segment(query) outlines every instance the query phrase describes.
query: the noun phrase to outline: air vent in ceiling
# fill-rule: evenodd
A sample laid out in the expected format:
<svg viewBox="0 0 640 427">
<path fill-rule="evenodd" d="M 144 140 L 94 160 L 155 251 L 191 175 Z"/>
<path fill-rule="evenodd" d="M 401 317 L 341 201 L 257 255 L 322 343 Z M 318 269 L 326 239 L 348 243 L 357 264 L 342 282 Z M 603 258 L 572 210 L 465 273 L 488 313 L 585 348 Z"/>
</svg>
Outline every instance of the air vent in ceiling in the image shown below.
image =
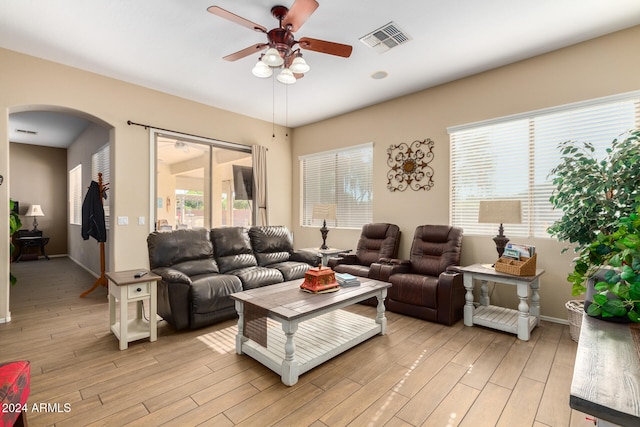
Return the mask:
<svg viewBox="0 0 640 427">
<path fill-rule="evenodd" d="M 359 40 L 379 53 L 383 53 L 395 47 L 407 42 L 412 39 L 392 21 L 382 27 L 360 38 Z"/>
<path fill-rule="evenodd" d="M 18 133 L 22 133 L 32 135 L 37 135 L 38 133 L 39 132 L 28 130 L 20 129 L 16 129 L 17 134 Z"/>
</svg>

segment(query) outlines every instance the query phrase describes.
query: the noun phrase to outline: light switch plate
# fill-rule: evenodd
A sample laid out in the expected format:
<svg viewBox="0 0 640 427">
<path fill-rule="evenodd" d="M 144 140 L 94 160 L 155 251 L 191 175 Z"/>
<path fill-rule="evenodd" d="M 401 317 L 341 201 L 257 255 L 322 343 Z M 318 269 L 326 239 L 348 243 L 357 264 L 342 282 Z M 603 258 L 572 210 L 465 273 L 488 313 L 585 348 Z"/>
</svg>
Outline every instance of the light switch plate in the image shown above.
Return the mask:
<svg viewBox="0 0 640 427">
<path fill-rule="evenodd" d="M 126 216 L 118 216 L 117 221 L 119 226 L 120 225 L 128 225 L 128 217 Z"/>
<path fill-rule="evenodd" d="M 138 225 L 145 225 L 145 217 L 143 216 L 139 216 L 138 219 Z"/>
</svg>

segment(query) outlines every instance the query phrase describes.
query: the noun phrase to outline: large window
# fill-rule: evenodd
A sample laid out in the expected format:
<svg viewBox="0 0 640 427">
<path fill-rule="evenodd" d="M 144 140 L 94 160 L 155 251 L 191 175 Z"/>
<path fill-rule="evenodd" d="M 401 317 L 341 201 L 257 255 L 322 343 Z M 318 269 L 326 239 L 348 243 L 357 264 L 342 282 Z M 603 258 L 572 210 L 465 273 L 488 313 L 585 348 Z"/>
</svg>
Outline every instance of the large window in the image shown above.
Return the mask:
<svg viewBox="0 0 640 427">
<path fill-rule="evenodd" d="M 365 224 L 372 222 L 372 211 L 373 193 L 372 189 L 373 173 L 373 143 L 337 150 L 299 157 L 302 177 L 302 226 L 317 226 L 322 225 L 322 220 L 313 219 L 313 207 L 317 204 L 336 204 L 336 221 L 327 221 L 328 226 L 344 228 L 360 228 Z"/>
<path fill-rule="evenodd" d="M 560 162 L 559 143 L 569 140 L 591 142 L 602 157 L 613 139 L 640 125 L 640 92 L 633 93 L 566 106 L 532 112 L 495 120 L 450 128 L 451 158 L 451 191 L 450 206 L 451 224 L 462 227 L 466 234 L 495 234 L 496 225 L 478 223 L 478 208 L 480 200 L 520 199 L 522 203 L 522 224 L 508 226 L 509 236 L 532 237 L 548 237 L 547 228 L 563 214 L 553 209 L 549 199 L 553 191 L 552 178 L 548 174 Z"/>
</svg>

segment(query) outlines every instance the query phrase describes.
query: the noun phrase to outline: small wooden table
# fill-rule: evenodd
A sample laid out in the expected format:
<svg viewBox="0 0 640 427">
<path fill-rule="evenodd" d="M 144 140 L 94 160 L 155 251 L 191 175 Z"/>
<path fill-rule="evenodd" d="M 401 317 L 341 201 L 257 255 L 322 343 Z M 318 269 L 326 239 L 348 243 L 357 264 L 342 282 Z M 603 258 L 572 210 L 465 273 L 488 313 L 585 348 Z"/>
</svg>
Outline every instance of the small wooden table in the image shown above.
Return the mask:
<svg viewBox="0 0 640 427">
<path fill-rule="evenodd" d="M 15 238 L 16 245 L 18 248 L 18 253 L 16 257 L 16 262 L 20 262 L 25 254 L 24 250 L 30 247 L 34 247 L 39 249 L 41 254 L 49 261 L 49 257 L 46 253 L 45 247 L 49 242 L 49 237 L 35 236 L 24 236 Z M 36 260 L 37 258 L 37 254 L 35 254 Z"/>
<path fill-rule="evenodd" d="M 157 341 L 157 283 L 162 277 L 150 272 L 136 279 L 135 274 L 145 269 L 138 269 L 118 272 L 108 272 L 104 275 L 109 281 L 109 297 L 110 329 L 119 340 L 119 350 L 126 350 L 129 342 L 149 337 L 151 342 Z M 136 303 L 136 318 L 129 320 L 128 315 L 128 306 L 130 302 Z M 149 300 L 149 320 L 143 319 L 143 308 L 142 304 L 144 300 Z M 119 322 L 116 318 L 116 306 L 118 301 L 120 302 L 119 313 Z"/>
<path fill-rule="evenodd" d="M 519 276 L 498 272 L 494 269 L 480 264 L 476 264 L 466 267 L 459 267 L 464 276 L 464 286 L 466 290 L 466 303 L 464 307 L 464 325 L 469 326 L 476 324 L 516 334 L 520 340 L 529 341 L 530 333 L 539 321 L 540 311 L 538 290 L 539 286 L 539 278 L 545 271 L 537 268 L 535 276 Z M 487 281 L 507 284 L 516 286 L 517 295 L 520 301 L 517 310 L 490 305 Z M 476 308 L 474 304 L 473 288 L 475 279 L 481 281 L 481 288 L 480 305 Z M 529 289 L 531 289 L 531 296 L 529 299 Z"/>
<path fill-rule="evenodd" d="M 283 383 L 289 386 L 296 384 L 300 375 L 360 343 L 378 334 L 382 335 L 386 334 L 386 322 L 384 300 L 390 283 L 362 278 L 360 286 L 341 288 L 337 292 L 321 294 L 313 294 L 302 291 L 300 285 L 304 279 L 300 279 L 232 294 L 239 317 L 236 341 L 236 353 L 248 355 L 280 375 Z M 369 318 L 339 309 L 367 299 L 374 296 L 378 299 L 376 319 Z M 281 329 L 267 322 L 267 318 L 280 323 Z"/>
</svg>

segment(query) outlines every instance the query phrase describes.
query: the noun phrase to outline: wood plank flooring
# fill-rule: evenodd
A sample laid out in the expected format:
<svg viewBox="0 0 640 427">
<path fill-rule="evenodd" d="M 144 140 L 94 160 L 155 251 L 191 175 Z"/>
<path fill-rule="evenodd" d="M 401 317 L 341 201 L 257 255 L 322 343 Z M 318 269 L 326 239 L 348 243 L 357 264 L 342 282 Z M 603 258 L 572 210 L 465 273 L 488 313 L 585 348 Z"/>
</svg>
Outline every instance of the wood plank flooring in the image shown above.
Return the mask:
<svg viewBox="0 0 640 427">
<path fill-rule="evenodd" d="M 30 426 L 297 426 L 557 426 L 590 426 L 584 414 L 571 410 L 568 401 L 577 344 L 570 339 L 568 326 L 541 321 L 528 342 L 518 341 L 514 335 L 479 327 L 465 327 L 461 321 L 449 328 L 387 311 L 388 335 L 374 337 L 301 376 L 295 387 L 284 386 L 277 375 L 248 357 L 235 354 L 235 320 L 194 331 L 175 331 L 161 322 L 155 344 L 144 339 L 130 344 L 126 351 L 119 351 L 117 339 L 109 332 L 106 288 L 98 289 L 85 298 L 78 298 L 96 279 L 65 257 L 11 264 L 19 283 L 11 289 L 12 322 L 0 324 L 0 361 L 30 359 L 32 372 L 28 419 Z M 375 308 L 358 304 L 349 310 L 370 316 Z"/>
</svg>

